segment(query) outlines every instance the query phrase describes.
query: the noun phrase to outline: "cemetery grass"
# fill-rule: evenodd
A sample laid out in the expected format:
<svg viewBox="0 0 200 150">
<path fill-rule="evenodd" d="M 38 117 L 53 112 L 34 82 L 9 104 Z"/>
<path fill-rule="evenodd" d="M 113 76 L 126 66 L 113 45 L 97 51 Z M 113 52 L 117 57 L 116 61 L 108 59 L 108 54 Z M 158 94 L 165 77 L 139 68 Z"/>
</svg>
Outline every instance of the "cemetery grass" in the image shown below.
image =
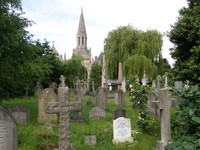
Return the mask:
<svg viewBox="0 0 200 150">
<path fill-rule="evenodd" d="M 89 112 L 94 106 L 93 102 L 88 104 L 89 97 L 85 96 L 84 101 L 82 107 L 82 115 L 84 119 L 84 123 L 71 122 L 70 125 L 71 139 L 72 147 L 81 150 L 94 150 L 92 149 L 99 150 L 130 150 L 128 149 L 135 150 L 150 150 L 156 146 L 156 141 L 160 140 L 160 135 L 159 130 L 149 133 L 145 133 L 140 130 L 137 126 L 136 121 L 138 117 L 138 110 L 132 110 L 132 105 L 127 96 L 126 101 L 126 117 L 131 119 L 131 124 L 132 136 L 135 142 L 131 144 L 126 143 L 126 144 L 115 146 L 112 142 L 113 136 L 112 115 L 112 111 L 117 108 L 117 107 L 111 99 L 108 100 L 108 108 L 105 119 L 95 120 L 89 120 Z M 56 123 L 53 124 L 53 131 L 47 130 L 43 124 L 37 123 L 37 116 L 38 110 L 37 108 L 38 104 L 36 98 L 30 98 L 25 100 L 23 99 L 16 98 L 9 100 L 3 101 L 2 105 L 6 108 L 12 107 L 18 105 L 25 106 L 31 110 L 30 115 L 30 120 L 28 125 L 18 125 L 18 150 L 52 150 L 58 147 L 58 124 Z M 97 146 L 91 146 L 85 145 L 84 136 L 87 135 L 96 135 L 97 141 Z"/>
</svg>

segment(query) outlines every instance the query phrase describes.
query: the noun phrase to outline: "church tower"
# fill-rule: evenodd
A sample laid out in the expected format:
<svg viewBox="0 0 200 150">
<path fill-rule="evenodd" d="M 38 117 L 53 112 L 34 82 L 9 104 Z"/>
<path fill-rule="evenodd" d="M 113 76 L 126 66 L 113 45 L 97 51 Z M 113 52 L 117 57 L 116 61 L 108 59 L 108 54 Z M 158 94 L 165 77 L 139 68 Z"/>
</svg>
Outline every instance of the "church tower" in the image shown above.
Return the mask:
<svg viewBox="0 0 200 150">
<path fill-rule="evenodd" d="M 87 49 L 87 36 L 85 24 L 83 13 L 83 11 L 81 8 L 81 13 L 79 23 L 78 30 L 76 38 L 76 47 L 77 48 L 73 49 L 73 54 L 75 54 L 81 56 L 83 60 L 82 64 L 83 64 L 87 71 L 88 77 L 89 77 L 90 72 L 92 63 L 91 58 L 91 49 Z"/>
</svg>

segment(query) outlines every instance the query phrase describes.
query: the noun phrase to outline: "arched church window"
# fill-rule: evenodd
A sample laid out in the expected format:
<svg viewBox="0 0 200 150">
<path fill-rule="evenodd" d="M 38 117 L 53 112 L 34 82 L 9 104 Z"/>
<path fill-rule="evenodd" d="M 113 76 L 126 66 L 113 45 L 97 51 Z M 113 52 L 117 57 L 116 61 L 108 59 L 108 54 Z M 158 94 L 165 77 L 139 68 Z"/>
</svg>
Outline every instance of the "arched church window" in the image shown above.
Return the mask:
<svg viewBox="0 0 200 150">
<path fill-rule="evenodd" d="M 78 37 L 78 45 L 80 45 L 80 37 Z"/>
<path fill-rule="evenodd" d="M 84 45 L 84 37 L 82 37 L 82 45 Z"/>
</svg>

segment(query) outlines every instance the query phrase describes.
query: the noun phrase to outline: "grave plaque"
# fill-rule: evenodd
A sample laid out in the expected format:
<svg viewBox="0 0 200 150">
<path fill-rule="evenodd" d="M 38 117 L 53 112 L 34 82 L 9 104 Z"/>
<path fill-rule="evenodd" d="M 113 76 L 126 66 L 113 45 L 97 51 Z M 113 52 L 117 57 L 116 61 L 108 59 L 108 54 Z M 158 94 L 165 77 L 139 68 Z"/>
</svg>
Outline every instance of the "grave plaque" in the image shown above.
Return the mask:
<svg viewBox="0 0 200 150">
<path fill-rule="evenodd" d="M 97 144 L 97 140 L 95 135 L 89 135 L 91 136 L 87 135 L 89 136 L 85 136 L 85 144 L 88 145 L 96 145 Z"/>
<path fill-rule="evenodd" d="M 0 106 L 0 150 L 17 150 L 18 148 L 18 138 L 17 127 L 15 122 L 11 115 L 9 114 L 7 110 Z"/>
<path fill-rule="evenodd" d="M 126 142 L 131 143 L 133 142 L 133 138 L 131 136 L 131 124 L 130 119 L 127 119 L 123 117 L 121 117 L 115 120 L 113 120 L 113 143 L 116 144 L 124 143 Z"/>
<path fill-rule="evenodd" d="M 29 119 L 30 115 L 30 110 L 27 108 L 23 106 L 17 105 L 19 106 L 16 106 L 12 108 L 10 108 L 8 109 L 13 118 L 15 119 L 16 123 L 21 124 L 28 124 Z"/>
</svg>

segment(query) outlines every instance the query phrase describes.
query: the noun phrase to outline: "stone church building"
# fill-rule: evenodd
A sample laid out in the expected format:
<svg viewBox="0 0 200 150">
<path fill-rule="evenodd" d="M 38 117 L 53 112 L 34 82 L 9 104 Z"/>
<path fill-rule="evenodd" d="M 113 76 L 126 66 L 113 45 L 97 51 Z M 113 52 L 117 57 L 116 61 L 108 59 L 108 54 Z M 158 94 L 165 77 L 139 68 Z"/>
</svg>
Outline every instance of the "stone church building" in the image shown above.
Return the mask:
<svg viewBox="0 0 200 150">
<path fill-rule="evenodd" d="M 81 10 L 81 13 L 79 22 L 78 31 L 76 37 L 76 47 L 77 48 L 73 49 L 73 55 L 78 55 L 83 59 L 82 63 L 87 71 L 87 76 L 89 79 L 92 63 L 93 63 L 92 58 L 91 51 L 91 47 L 89 50 L 87 47 L 87 36 L 85 24 L 83 12 L 83 10 Z M 60 56 L 54 45 L 53 43 L 52 49 L 51 47 L 52 53 L 54 53 L 59 60 L 60 60 L 66 60 L 66 54 L 64 54 L 64 59 L 63 58 L 61 54 Z"/>
<path fill-rule="evenodd" d="M 92 60 L 91 49 L 88 49 L 87 46 L 87 36 L 85 24 L 83 13 L 83 10 L 81 10 L 81 13 L 79 22 L 78 31 L 76 37 L 76 47 L 77 48 L 73 49 L 73 55 L 78 55 L 82 57 L 83 61 L 82 63 L 87 71 L 88 77 L 89 77 L 92 64 Z"/>
</svg>

